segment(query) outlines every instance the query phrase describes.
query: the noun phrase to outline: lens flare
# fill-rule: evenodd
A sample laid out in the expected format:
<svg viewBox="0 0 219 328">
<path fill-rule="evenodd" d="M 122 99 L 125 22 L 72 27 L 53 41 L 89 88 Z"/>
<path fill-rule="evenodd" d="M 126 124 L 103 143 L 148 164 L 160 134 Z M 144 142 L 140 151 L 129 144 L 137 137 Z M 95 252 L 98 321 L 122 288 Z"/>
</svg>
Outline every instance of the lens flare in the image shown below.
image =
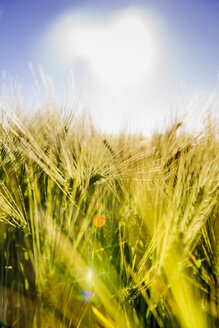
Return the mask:
<svg viewBox="0 0 219 328">
<path fill-rule="evenodd" d="M 87 274 L 87 280 L 90 282 L 92 278 L 92 272 L 90 268 Z"/>
<path fill-rule="evenodd" d="M 101 215 L 95 215 L 93 218 L 93 225 L 98 228 L 100 228 L 104 226 L 106 222 L 106 220 L 105 216 Z"/>
</svg>

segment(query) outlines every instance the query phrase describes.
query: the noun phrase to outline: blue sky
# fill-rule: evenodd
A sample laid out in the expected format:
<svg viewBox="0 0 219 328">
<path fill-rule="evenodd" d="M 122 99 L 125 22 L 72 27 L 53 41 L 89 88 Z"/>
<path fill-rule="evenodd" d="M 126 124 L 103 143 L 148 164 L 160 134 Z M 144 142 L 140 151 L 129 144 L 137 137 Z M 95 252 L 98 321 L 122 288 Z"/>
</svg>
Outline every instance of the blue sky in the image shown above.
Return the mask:
<svg viewBox="0 0 219 328">
<path fill-rule="evenodd" d="M 150 12 L 158 23 L 157 29 L 162 45 L 161 50 L 164 54 L 163 64 L 166 76 L 170 77 L 170 89 L 181 92 L 180 88 L 182 83 L 186 86 L 188 93 L 197 87 L 204 91 L 213 90 L 216 84 L 219 70 L 219 0 L 134 0 L 109 0 L 81 0 L 77 1 L 67 0 L 0 0 L 0 72 L 7 72 L 13 79 L 16 75 L 26 93 L 32 80 L 28 65 L 30 61 L 35 65 L 42 64 L 47 72 L 56 78 L 61 76 L 62 72 L 53 72 L 53 67 L 46 62 L 40 53 L 39 42 L 50 28 L 63 15 L 69 12 L 74 13 L 92 12 L 102 16 L 135 6 L 146 13 Z M 161 86 L 157 94 L 158 99 L 161 91 L 161 99 L 166 92 Z"/>
</svg>

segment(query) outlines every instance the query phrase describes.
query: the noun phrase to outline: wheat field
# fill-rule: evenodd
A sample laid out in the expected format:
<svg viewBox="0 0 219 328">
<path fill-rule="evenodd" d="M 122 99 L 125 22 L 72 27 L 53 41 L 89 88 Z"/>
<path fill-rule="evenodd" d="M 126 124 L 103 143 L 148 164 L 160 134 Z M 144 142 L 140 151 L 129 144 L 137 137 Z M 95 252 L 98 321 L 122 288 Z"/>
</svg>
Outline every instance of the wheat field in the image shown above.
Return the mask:
<svg viewBox="0 0 219 328">
<path fill-rule="evenodd" d="M 64 116 L 61 110 L 49 107 L 32 115 L 2 113 L 0 124 L 0 314 L 0 327 L 34 328 L 95 327 L 103 328 L 168 327 L 199 328 L 218 327 L 219 318 L 219 234 L 218 197 L 218 167 L 219 159 L 217 122 L 209 116 L 202 131 L 188 132 L 181 121 L 177 121 L 163 133 L 154 133 L 150 138 L 126 133 L 114 135 L 100 133 L 85 117 L 77 118 L 73 113 Z"/>
</svg>

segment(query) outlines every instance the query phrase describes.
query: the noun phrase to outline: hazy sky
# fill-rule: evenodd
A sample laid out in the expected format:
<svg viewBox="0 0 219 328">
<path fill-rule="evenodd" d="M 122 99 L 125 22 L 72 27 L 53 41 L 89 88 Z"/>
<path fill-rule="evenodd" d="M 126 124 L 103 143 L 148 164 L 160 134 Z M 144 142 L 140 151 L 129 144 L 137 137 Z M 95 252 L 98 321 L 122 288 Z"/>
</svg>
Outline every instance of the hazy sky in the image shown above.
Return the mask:
<svg viewBox="0 0 219 328">
<path fill-rule="evenodd" d="M 52 76 L 57 86 L 71 67 L 75 75 L 75 82 L 78 87 L 78 95 L 89 108 L 96 123 L 105 130 L 116 131 L 122 126 L 127 125 L 132 130 L 150 131 L 162 122 L 171 111 L 175 113 L 177 108 L 182 111 L 183 103 L 182 98 L 197 97 L 201 94 L 205 95 L 214 89 L 218 80 L 219 64 L 219 0 L 213 0 L 104 0 L 0 0 L 0 72 L 6 72 L 13 78 L 17 77 L 22 86 L 24 94 L 30 94 L 30 87 L 32 79 L 28 66 L 29 61 L 36 67 L 40 63 L 46 72 Z"/>
</svg>

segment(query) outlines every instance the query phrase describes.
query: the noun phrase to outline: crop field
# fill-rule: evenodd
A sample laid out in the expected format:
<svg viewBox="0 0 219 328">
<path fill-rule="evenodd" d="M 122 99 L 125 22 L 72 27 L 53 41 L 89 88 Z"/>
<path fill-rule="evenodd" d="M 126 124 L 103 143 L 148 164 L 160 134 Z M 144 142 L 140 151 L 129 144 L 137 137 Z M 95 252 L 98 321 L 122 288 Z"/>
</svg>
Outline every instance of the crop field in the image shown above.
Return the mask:
<svg viewBox="0 0 219 328">
<path fill-rule="evenodd" d="M 49 108 L 31 115 L 9 115 L 2 113 L 0 124 L 0 327 L 32 328 L 76 328 L 95 327 L 100 328 L 171 327 L 196 328 L 219 327 L 219 250 L 218 177 L 219 159 L 217 123 L 209 116 L 202 131 L 189 133 L 181 122 L 177 122 L 162 133 L 155 133 L 149 138 L 127 133 L 112 135 L 100 133 L 86 118 L 76 118 L 74 114 L 64 115 L 61 110 Z"/>
</svg>

